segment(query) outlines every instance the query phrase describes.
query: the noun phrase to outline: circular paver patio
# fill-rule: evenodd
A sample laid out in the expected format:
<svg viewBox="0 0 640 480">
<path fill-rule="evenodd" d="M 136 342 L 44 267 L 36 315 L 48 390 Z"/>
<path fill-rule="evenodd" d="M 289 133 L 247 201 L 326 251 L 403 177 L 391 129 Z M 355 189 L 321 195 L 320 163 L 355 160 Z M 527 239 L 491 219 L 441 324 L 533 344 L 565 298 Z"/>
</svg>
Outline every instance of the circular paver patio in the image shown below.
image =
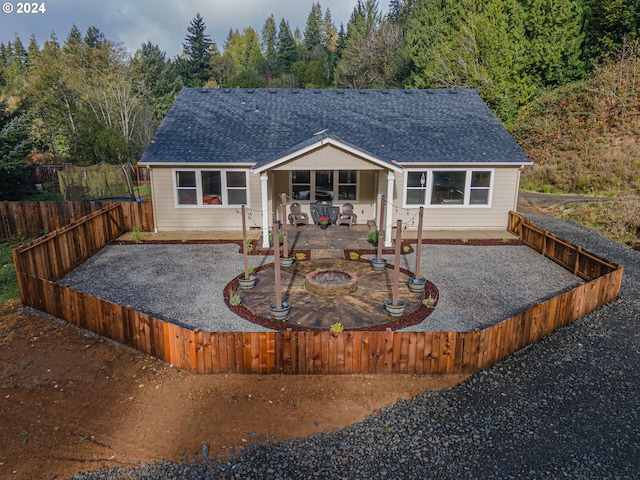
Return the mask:
<svg viewBox="0 0 640 480">
<path fill-rule="evenodd" d="M 368 261 L 344 260 L 332 258 L 297 262 L 291 267 L 281 268 L 282 300 L 292 305 L 289 317 L 285 323 L 271 321 L 268 305 L 275 301 L 275 277 L 273 264 L 269 264 L 256 272 L 257 281 L 255 288 L 248 290 L 238 290 L 242 297 L 242 304 L 239 308 L 229 306 L 235 313 L 252 322 L 272 329 L 283 330 L 288 328 L 297 329 L 328 329 L 337 322 L 342 323 L 345 329 L 369 330 L 397 329 L 421 322 L 434 310 L 422 304 L 425 293 L 411 293 L 406 284 L 410 273 L 401 268 L 399 284 L 399 299 L 406 302 L 404 315 L 400 318 L 392 318 L 385 311 L 384 302 L 392 296 L 393 268 L 387 268 L 383 271 L 374 271 Z M 354 292 L 339 296 L 325 296 L 312 293 L 305 288 L 305 275 L 316 270 L 344 270 L 357 276 L 359 286 Z M 425 294 L 437 300 L 437 288 L 428 281 Z M 226 287 L 227 294 L 239 288 L 236 278 Z"/>
</svg>

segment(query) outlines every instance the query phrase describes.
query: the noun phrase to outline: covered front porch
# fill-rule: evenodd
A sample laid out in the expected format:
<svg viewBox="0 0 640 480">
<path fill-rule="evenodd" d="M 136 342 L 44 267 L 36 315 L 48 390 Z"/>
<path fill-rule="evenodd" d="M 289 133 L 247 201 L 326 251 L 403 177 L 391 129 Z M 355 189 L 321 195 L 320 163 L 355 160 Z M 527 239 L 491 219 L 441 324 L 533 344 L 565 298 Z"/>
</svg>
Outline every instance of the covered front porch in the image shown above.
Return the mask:
<svg viewBox="0 0 640 480">
<path fill-rule="evenodd" d="M 307 216 L 309 227 L 314 227 L 318 221 L 317 209 L 320 204 L 325 208 L 337 210 L 348 204 L 357 218 L 354 226 L 363 227 L 357 233 L 363 232 L 364 243 L 369 230 L 377 225 L 382 198 L 394 199 L 396 175 L 402 172 L 403 168 L 397 164 L 384 161 L 332 137 L 320 134 L 307 143 L 299 145 L 281 157 L 269 160 L 255 166 L 250 172 L 260 175 L 261 201 L 265 213 L 262 217 L 262 248 L 268 248 L 272 221 L 287 223 L 292 204 L 296 204 L 298 210 Z M 392 211 L 387 209 L 383 225 L 387 247 L 391 247 Z M 328 234 L 324 245 L 329 248 L 333 240 L 334 247 L 338 239 Z M 286 199 L 286 208 L 283 213 L 283 194 Z M 347 248 L 356 248 L 351 239 Z M 302 234 L 301 241 L 306 242 L 311 241 Z M 324 235 L 307 235 L 320 237 Z"/>
</svg>

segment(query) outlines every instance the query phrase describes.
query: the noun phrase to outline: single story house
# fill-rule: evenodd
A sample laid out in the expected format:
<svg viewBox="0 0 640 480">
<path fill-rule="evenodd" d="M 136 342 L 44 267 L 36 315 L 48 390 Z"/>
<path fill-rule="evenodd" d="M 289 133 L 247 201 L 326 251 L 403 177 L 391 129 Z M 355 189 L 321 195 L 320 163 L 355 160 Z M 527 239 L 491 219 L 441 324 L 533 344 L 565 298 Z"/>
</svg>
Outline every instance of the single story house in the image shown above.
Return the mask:
<svg viewBox="0 0 640 480">
<path fill-rule="evenodd" d="M 385 238 L 390 242 L 392 226 L 399 217 L 407 228 L 417 228 L 417 213 L 420 206 L 425 207 L 424 230 L 461 230 L 506 228 L 508 210 L 516 208 L 521 168 L 532 162 L 473 89 L 398 90 L 298 89 L 182 89 L 138 163 L 150 169 L 155 223 L 157 231 L 198 231 L 241 228 L 240 207 L 245 204 L 249 213 L 249 225 L 263 230 L 263 245 L 268 243 L 268 232 L 274 220 L 281 219 L 280 194 L 285 193 L 308 214 L 314 201 L 328 201 L 337 206 L 347 202 L 353 205 L 359 223 L 375 221 L 382 195 L 386 196 Z"/>
</svg>

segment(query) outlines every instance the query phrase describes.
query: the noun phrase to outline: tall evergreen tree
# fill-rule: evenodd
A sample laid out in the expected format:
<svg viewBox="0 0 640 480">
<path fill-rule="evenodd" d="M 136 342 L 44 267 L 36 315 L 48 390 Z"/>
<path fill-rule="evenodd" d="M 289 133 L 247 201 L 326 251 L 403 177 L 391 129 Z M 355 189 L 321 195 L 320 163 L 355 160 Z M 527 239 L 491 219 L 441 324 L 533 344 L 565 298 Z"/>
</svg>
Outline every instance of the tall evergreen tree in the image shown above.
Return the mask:
<svg viewBox="0 0 640 480">
<path fill-rule="evenodd" d="M 240 32 L 236 29 L 237 30 L 230 29 L 223 43 L 223 51 L 226 51 L 229 47 L 229 45 L 234 35 L 240 34 L 238 33 Z"/>
<path fill-rule="evenodd" d="M 84 37 L 84 42 L 88 48 L 93 48 L 98 49 L 104 47 L 106 39 L 103 33 L 96 26 L 90 25 L 87 30 Z"/>
<path fill-rule="evenodd" d="M 304 32 L 304 43 L 308 51 L 312 51 L 317 46 L 322 45 L 323 16 L 321 7 L 319 2 L 313 4 L 310 12 L 308 15 Z"/>
<path fill-rule="evenodd" d="M 297 59 L 297 49 L 295 40 L 288 23 L 284 18 L 280 21 L 278 32 L 277 53 L 279 61 L 283 68 L 288 71 L 291 66 Z"/>
<path fill-rule="evenodd" d="M 413 18 L 407 25 L 407 52 L 414 65 L 413 85 L 417 87 L 455 87 L 476 88 L 502 120 L 512 119 L 521 106 L 527 104 L 534 92 L 533 81 L 526 75 L 526 41 L 523 25 L 524 12 L 517 0 L 489 0 L 483 3 L 472 0 L 443 0 L 439 2 L 425 2 L 417 9 Z"/>
<path fill-rule="evenodd" d="M 67 36 L 63 46 L 64 51 L 68 53 L 74 53 L 78 52 L 83 49 L 84 43 L 82 34 L 75 24 L 73 24 Z"/>
<path fill-rule="evenodd" d="M 332 52 L 336 51 L 338 40 L 338 32 L 333 22 L 330 10 L 331 9 L 327 8 L 324 15 L 321 36 L 321 41 L 323 46 L 328 50 Z"/>
<path fill-rule="evenodd" d="M 22 194 L 27 192 L 29 187 L 28 180 L 25 175 L 24 164 L 24 158 L 30 153 L 31 145 L 29 134 L 29 127 L 30 123 L 28 115 L 22 105 L 9 114 L 4 102 L 0 102 L 0 200 L 18 200 Z"/>
<path fill-rule="evenodd" d="M 264 54 L 267 59 L 271 60 L 276 58 L 277 30 L 275 20 L 273 15 L 270 15 L 265 22 L 261 33 L 262 47 Z"/>
<path fill-rule="evenodd" d="M 585 73 L 582 51 L 584 36 L 582 30 L 584 20 L 581 3 L 576 0 L 521 0 L 525 15 L 524 21 L 526 41 L 526 68 L 528 73 L 536 82 L 540 86 L 549 86 L 562 85 L 566 83 L 583 77 Z"/>
<path fill-rule="evenodd" d="M 210 48 L 212 42 L 209 35 L 205 34 L 206 26 L 204 20 L 198 12 L 187 29 L 188 33 L 183 44 L 183 56 L 181 59 L 181 68 L 183 80 L 186 86 L 197 87 L 204 85 L 209 78 L 210 74 L 209 70 Z"/>
<path fill-rule="evenodd" d="M 243 41 L 244 45 L 243 54 L 243 63 L 244 69 L 249 69 L 255 71 L 262 61 L 263 57 L 259 39 L 257 32 L 253 28 L 247 27 L 243 33 Z"/>
<path fill-rule="evenodd" d="M 165 52 L 161 51 L 158 45 L 146 42 L 135 53 L 130 64 L 133 75 L 137 83 L 142 84 L 140 88 L 153 109 L 157 120 L 161 120 L 168 110 L 182 84 L 176 71 L 171 62 L 167 60 Z"/>
<path fill-rule="evenodd" d="M 585 41 L 586 59 L 597 59 L 601 57 L 611 57 L 623 44 L 624 40 L 640 39 L 640 0 L 585 0 L 585 30 L 586 36 Z"/>
<path fill-rule="evenodd" d="M 379 26 L 382 16 L 379 10 L 377 0 L 359 0 L 354 8 L 347 26 L 346 41 L 347 45 L 360 41 L 372 35 Z"/>
<path fill-rule="evenodd" d="M 29 43 L 27 49 L 27 59 L 26 63 L 29 70 L 33 69 L 34 63 L 35 63 L 40 52 L 40 49 L 37 43 L 35 35 L 31 34 Z"/>
</svg>

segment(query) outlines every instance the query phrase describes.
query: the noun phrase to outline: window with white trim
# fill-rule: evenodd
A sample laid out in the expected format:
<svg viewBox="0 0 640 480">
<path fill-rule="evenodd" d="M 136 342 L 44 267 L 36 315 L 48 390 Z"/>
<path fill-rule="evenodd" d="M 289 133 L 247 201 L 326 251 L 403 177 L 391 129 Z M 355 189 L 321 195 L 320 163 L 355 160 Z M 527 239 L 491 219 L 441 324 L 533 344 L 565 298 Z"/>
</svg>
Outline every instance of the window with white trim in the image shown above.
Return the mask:
<svg viewBox="0 0 640 480">
<path fill-rule="evenodd" d="M 291 195 L 293 199 L 298 200 L 310 200 L 311 190 L 311 172 L 308 170 L 298 170 L 292 172 L 291 177 Z"/>
<path fill-rule="evenodd" d="M 248 172 L 239 170 L 220 170 L 197 169 L 193 170 L 175 170 L 174 182 L 175 182 L 176 194 L 175 201 L 178 206 L 208 206 L 213 205 L 236 206 L 246 205 L 248 200 Z"/>
<path fill-rule="evenodd" d="M 338 170 L 338 200 L 356 200 L 357 192 L 357 170 Z"/>
<path fill-rule="evenodd" d="M 342 201 L 346 200 L 357 201 L 358 195 L 358 170 L 294 170 L 291 171 L 290 184 L 291 197 L 297 201 L 332 201 L 336 199 Z"/>
<path fill-rule="evenodd" d="M 493 177 L 493 170 L 489 169 L 466 170 L 460 169 L 436 169 L 432 170 L 411 170 L 406 172 L 405 179 L 405 206 L 490 206 L 491 196 Z"/>
<path fill-rule="evenodd" d="M 197 204 L 197 194 L 196 173 L 193 171 L 178 171 L 176 174 L 176 180 L 177 200 L 178 204 Z"/>
</svg>

